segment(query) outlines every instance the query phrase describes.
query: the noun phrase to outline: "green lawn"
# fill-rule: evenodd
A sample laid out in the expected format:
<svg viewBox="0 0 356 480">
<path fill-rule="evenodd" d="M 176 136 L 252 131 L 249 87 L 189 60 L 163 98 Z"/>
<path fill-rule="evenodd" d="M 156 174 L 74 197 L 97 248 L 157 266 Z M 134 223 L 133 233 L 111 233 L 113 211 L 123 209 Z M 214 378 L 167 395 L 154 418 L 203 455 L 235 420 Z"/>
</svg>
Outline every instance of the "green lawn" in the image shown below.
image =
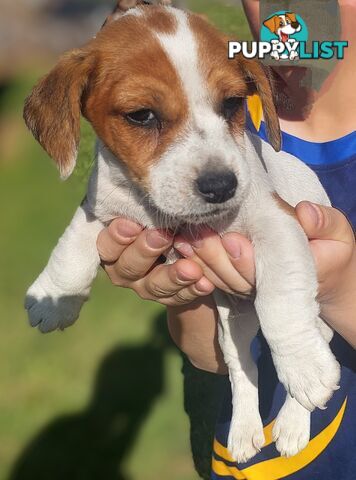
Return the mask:
<svg viewBox="0 0 356 480">
<path fill-rule="evenodd" d="M 183 396 L 182 359 L 167 338 L 163 308 L 153 303 L 140 301 L 131 292 L 112 287 L 102 272 L 95 283 L 91 300 L 85 306 L 77 324 L 64 332 L 42 335 L 28 326 L 22 304 L 26 289 L 45 264 L 52 249 L 84 194 L 86 176 L 91 163 L 93 139 L 89 127 L 85 125 L 79 165 L 73 177 L 64 183 L 59 180 L 57 172 L 47 157 L 26 130 L 20 118 L 23 101 L 38 74 L 31 72 L 15 79 L 2 97 L 2 125 L 10 125 L 5 147 L 0 157 L 0 192 L 1 218 L 0 241 L 0 317 L 1 321 L 0 354 L 0 480 L 53 480 L 65 478 L 69 480 L 154 480 L 158 478 L 174 480 L 193 480 L 199 478 L 194 470 L 189 441 L 189 419 L 184 411 Z M 204 396 L 208 391 L 213 404 L 216 379 L 208 375 L 201 374 L 188 367 L 186 378 L 186 409 L 193 414 L 193 427 L 203 433 L 192 436 L 202 440 L 194 445 L 197 465 L 206 470 L 209 462 L 209 429 L 214 415 L 208 412 L 206 422 L 202 417 Z M 223 28 L 230 31 L 243 24 L 241 13 L 235 9 L 221 7 L 215 1 L 191 0 L 197 10 L 204 11 Z M 244 25 L 239 36 L 247 35 Z M 194 384 L 194 390 L 189 392 L 189 384 Z"/>
</svg>

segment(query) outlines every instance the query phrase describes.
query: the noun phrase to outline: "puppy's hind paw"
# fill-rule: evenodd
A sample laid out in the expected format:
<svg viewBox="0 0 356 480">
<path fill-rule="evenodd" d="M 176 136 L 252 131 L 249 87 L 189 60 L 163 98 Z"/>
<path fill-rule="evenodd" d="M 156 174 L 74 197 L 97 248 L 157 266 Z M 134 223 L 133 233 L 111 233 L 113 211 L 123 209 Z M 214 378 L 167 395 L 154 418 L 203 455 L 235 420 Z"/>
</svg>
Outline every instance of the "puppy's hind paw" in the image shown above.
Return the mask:
<svg viewBox="0 0 356 480">
<path fill-rule="evenodd" d="M 228 449 L 233 459 L 240 463 L 244 463 L 253 458 L 256 454 L 260 452 L 265 442 L 262 422 L 259 417 L 232 420 L 228 440 Z"/>
<path fill-rule="evenodd" d="M 63 330 L 73 324 L 78 317 L 82 306 L 87 298 L 86 296 L 75 295 L 71 296 L 48 290 L 42 286 L 40 281 L 37 279 L 27 292 L 25 300 L 25 309 L 27 310 L 30 324 L 33 327 L 37 327 L 43 333 L 47 333 L 56 330 Z"/>
<path fill-rule="evenodd" d="M 273 439 L 276 443 L 276 447 L 282 456 L 289 457 L 294 456 L 306 447 L 310 438 L 310 412 L 303 407 L 295 400 L 288 396 L 286 401 L 278 415 L 273 428 Z"/>
</svg>

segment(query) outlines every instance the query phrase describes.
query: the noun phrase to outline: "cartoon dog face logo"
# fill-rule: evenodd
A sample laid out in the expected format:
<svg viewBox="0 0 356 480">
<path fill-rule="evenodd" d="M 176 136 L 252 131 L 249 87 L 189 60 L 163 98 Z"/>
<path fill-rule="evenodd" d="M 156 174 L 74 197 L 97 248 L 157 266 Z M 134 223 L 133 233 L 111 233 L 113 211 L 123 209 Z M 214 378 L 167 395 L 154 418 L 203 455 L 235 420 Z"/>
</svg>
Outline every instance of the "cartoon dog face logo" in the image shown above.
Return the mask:
<svg viewBox="0 0 356 480">
<path fill-rule="evenodd" d="M 296 17 L 296 14 L 291 12 L 286 12 L 285 14 L 279 15 L 275 15 L 270 18 L 263 23 L 269 30 L 277 36 L 281 42 L 285 43 L 289 41 L 289 37 L 297 32 L 301 31 L 302 27 Z"/>
</svg>

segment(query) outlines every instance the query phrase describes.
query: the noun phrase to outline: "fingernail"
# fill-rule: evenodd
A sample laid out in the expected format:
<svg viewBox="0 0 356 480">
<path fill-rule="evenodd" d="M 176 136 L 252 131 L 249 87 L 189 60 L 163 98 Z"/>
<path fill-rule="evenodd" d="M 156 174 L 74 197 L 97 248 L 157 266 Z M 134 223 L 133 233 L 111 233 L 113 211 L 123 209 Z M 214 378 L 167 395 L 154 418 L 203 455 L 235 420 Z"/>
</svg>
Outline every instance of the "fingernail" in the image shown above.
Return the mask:
<svg viewBox="0 0 356 480">
<path fill-rule="evenodd" d="M 315 227 L 318 227 L 321 223 L 321 218 L 322 216 L 319 207 L 314 204 L 310 202 L 306 203 L 306 208 L 308 209 L 309 215 L 312 220 Z"/>
<path fill-rule="evenodd" d="M 231 258 L 235 259 L 239 259 L 241 256 L 241 246 L 237 240 L 228 236 L 223 236 L 222 239 L 222 243 L 225 249 Z"/>
<path fill-rule="evenodd" d="M 180 271 L 177 275 L 178 280 L 186 282 L 188 281 L 192 281 L 194 280 L 194 276 L 192 279 L 192 275 L 191 275 L 186 272 L 182 272 Z"/>
<path fill-rule="evenodd" d="M 170 243 L 172 239 L 170 235 L 164 232 L 156 230 L 148 230 L 146 234 L 146 241 L 148 246 L 155 249 L 159 249 L 165 247 L 167 247 Z"/>
<path fill-rule="evenodd" d="M 195 254 L 194 253 L 193 249 L 189 243 L 180 241 L 175 243 L 174 242 L 174 247 L 182 256 L 187 257 L 191 257 Z"/>
<path fill-rule="evenodd" d="M 129 220 L 128 220 L 123 219 L 118 222 L 117 221 L 116 227 L 117 233 L 121 236 L 125 238 L 131 238 L 136 236 L 142 231 L 142 227 L 139 225 Z"/>
<path fill-rule="evenodd" d="M 211 292 L 212 288 L 210 282 L 203 277 L 203 278 L 196 282 L 195 287 L 196 288 L 198 292 L 204 293 L 208 293 Z"/>
</svg>

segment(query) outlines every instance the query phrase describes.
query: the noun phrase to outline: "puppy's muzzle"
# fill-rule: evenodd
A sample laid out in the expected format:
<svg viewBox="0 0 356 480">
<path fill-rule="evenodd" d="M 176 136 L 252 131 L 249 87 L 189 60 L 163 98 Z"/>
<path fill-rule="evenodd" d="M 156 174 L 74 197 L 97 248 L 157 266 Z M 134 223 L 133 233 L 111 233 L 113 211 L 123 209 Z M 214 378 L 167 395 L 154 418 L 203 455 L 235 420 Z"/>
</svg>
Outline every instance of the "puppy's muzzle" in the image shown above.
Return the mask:
<svg viewBox="0 0 356 480">
<path fill-rule="evenodd" d="M 201 197 L 208 203 L 217 204 L 226 202 L 234 196 L 238 185 L 237 179 L 235 173 L 229 170 L 225 170 L 223 171 L 209 171 L 205 172 L 197 178 L 196 183 L 197 189 Z"/>
</svg>

